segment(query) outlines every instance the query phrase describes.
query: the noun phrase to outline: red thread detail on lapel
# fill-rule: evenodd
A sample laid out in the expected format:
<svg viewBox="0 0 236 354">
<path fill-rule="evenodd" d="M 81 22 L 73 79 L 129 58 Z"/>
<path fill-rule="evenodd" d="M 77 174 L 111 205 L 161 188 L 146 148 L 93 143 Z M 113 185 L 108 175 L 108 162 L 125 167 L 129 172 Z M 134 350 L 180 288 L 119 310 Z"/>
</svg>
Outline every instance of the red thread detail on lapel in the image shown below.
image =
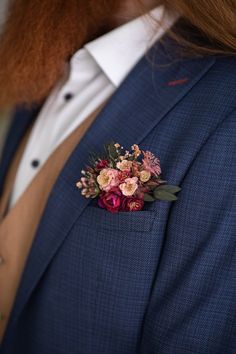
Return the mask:
<svg viewBox="0 0 236 354">
<path fill-rule="evenodd" d="M 189 78 L 185 77 L 187 78 L 183 78 L 178 80 L 174 80 L 167 83 L 168 86 L 175 86 L 184 84 L 189 81 Z"/>
</svg>

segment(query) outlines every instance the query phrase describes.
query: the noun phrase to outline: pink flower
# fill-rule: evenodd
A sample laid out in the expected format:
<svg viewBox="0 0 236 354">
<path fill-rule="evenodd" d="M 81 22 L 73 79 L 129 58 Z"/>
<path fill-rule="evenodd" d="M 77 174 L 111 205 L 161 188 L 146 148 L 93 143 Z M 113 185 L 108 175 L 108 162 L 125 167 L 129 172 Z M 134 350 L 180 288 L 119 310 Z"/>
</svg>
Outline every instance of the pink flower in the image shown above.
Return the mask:
<svg viewBox="0 0 236 354">
<path fill-rule="evenodd" d="M 103 193 L 99 199 L 98 201 L 98 205 L 102 208 L 103 208 L 109 211 L 110 212 L 114 213 L 118 212 L 121 206 L 122 200 L 123 199 L 121 191 L 117 187 L 113 188 L 108 192 Z"/>
<path fill-rule="evenodd" d="M 142 199 L 136 198 L 124 198 L 122 204 L 121 211 L 127 211 L 125 212 L 134 211 L 138 211 L 142 210 L 142 209 L 144 205 L 144 201 Z"/>
<path fill-rule="evenodd" d="M 106 168 L 101 171 L 97 178 L 97 181 L 101 190 L 103 190 L 107 192 L 112 188 L 119 185 L 119 173 L 117 170 L 110 168 Z"/>
<path fill-rule="evenodd" d="M 96 168 L 97 170 L 101 170 L 108 167 L 109 165 L 109 161 L 104 159 L 102 160 L 101 160 L 96 164 Z"/>
<path fill-rule="evenodd" d="M 76 185 L 78 187 L 76 188 L 82 189 L 81 192 L 81 194 L 87 198 L 93 198 L 97 197 L 100 191 L 99 190 L 97 187 L 96 180 L 96 176 L 91 175 L 88 177 L 82 177 L 80 181 L 78 181 Z"/>
<path fill-rule="evenodd" d="M 156 176 L 159 176 L 161 173 L 160 161 L 154 154 L 149 151 L 144 152 L 143 150 L 142 152 L 144 156 L 144 157 L 142 161 L 143 165 L 143 169 L 150 172 Z"/>
<path fill-rule="evenodd" d="M 122 192 L 124 196 L 131 196 L 135 193 L 138 188 L 138 183 L 137 185 L 138 179 L 137 177 L 131 177 L 133 178 L 129 178 L 125 179 L 124 183 L 122 183 L 119 187 Z"/>
<path fill-rule="evenodd" d="M 87 187 L 88 185 L 88 178 L 84 177 L 83 178 L 82 176 L 81 181 L 83 187 Z"/>
</svg>

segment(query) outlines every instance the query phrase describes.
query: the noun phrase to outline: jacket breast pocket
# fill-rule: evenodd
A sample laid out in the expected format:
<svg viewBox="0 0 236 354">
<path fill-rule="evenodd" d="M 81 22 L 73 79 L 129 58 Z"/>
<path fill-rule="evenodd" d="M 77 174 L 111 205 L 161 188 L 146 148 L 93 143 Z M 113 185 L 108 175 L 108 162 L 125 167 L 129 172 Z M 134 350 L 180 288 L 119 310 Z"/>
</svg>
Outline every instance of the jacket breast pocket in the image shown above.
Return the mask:
<svg viewBox="0 0 236 354">
<path fill-rule="evenodd" d="M 88 206 L 80 218 L 80 223 L 87 225 L 88 227 L 92 227 L 98 229 L 110 231 L 130 232 L 141 233 L 149 232 L 152 230 L 154 221 L 156 216 L 155 212 L 147 211 L 123 212 L 111 213 L 101 208 L 93 206 Z"/>
<path fill-rule="evenodd" d="M 118 268 L 114 261 L 117 257 L 117 263 L 124 262 L 131 267 L 135 262 L 140 262 L 140 266 L 145 266 L 145 263 L 149 262 L 149 256 L 153 257 L 158 251 L 161 238 L 160 230 L 163 226 L 161 221 L 157 212 L 151 211 L 122 212 L 116 213 L 111 213 L 98 207 L 92 206 L 88 206 L 78 220 L 76 225 L 73 230 L 81 241 L 79 245 L 89 246 L 89 252 L 94 251 L 94 257 L 98 255 L 111 264 L 111 267 Z M 104 262 L 100 259 L 100 263 Z"/>
<path fill-rule="evenodd" d="M 121 292 L 122 283 L 126 283 L 126 289 L 151 279 L 156 269 L 162 242 L 162 224 L 157 213 L 153 211 L 123 212 L 113 214 L 98 207 L 89 206 L 84 211 L 73 230 L 74 237 L 76 237 L 79 250 L 82 253 L 86 263 L 90 266 L 93 273 L 101 284 L 110 288 L 109 292 L 117 295 L 118 287 Z"/>
</svg>

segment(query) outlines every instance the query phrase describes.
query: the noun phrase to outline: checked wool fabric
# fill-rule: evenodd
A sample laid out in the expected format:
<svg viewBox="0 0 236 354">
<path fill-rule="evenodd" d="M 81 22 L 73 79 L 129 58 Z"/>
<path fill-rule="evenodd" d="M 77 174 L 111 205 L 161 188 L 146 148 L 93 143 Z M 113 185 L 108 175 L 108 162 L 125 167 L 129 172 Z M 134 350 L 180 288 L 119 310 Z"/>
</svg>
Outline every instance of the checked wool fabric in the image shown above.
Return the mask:
<svg viewBox="0 0 236 354">
<path fill-rule="evenodd" d="M 160 45 L 152 49 L 156 54 L 154 64 L 144 56 L 111 99 L 73 152 L 54 186 L 38 228 L 22 279 L 0 353 L 5 354 L 127 354 L 139 353 L 146 354 L 235 354 L 236 347 L 236 172 L 236 59 L 230 57 L 185 59 L 169 63 L 165 52 Z M 141 212 L 109 214 L 81 196 L 76 190 L 75 184 L 92 151 L 101 151 L 103 145 L 110 141 L 118 141 L 128 148 L 135 143 L 159 156 L 166 181 L 183 188 L 176 203 L 158 202 L 147 204 Z M 20 108 L 17 112 L 6 144 L 0 171 L 0 184 L 2 187 L 8 166 L 25 130 L 37 114 Z M 169 85 L 170 81 L 178 84 Z"/>
</svg>

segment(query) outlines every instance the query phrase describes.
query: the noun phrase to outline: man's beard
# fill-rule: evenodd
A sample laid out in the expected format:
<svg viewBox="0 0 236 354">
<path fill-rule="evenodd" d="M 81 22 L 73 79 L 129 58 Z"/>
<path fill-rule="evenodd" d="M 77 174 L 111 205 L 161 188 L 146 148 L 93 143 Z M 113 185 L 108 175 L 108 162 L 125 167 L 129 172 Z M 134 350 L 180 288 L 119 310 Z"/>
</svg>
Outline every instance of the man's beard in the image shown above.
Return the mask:
<svg viewBox="0 0 236 354">
<path fill-rule="evenodd" d="M 6 24 L 2 35 L 0 47 L 0 107 L 10 106 L 20 104 L 26 104 L 39 103 L 45 98 L 61 76 L 64 69 L 65 63 L 72 55 L 76 51 L 83 46 L 83 44 L 108 30 L 110 15 L 116 11 L 120 1 L 114 0 L 29 0 L 15 0 L 12 4 Z"/>
</svg>

